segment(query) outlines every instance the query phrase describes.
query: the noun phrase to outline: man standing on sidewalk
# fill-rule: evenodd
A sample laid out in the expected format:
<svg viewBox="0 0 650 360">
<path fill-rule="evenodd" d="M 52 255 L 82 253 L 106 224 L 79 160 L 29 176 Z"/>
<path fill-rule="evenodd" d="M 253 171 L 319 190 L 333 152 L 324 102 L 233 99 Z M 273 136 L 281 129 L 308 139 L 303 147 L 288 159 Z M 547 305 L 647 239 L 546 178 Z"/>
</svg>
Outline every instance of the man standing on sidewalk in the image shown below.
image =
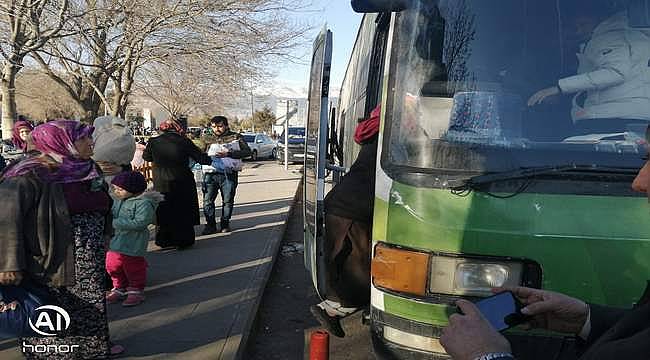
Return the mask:
<svg viewBox="0 0 650 360">
<path fill-rule="evenodd" d="M 213 159 L 212 165 L 204 168 L 204 173 L 202 189 L 203 195 L 203 210 L 207 223 L 202 234 L 206 235 L 216 233 L 215 200 L 218 192 L 221 192 L 222 204 L 222 212 L 220 220 L 220 232 L 227 233 L 231 231 L 230 224 L 236 190 L 238 183 L 238 172 L 241 168 L 236 160 L 245 158 L 251 155 L 251 150 L 241 135 L 229 129 L 227 117 L 222 116 L 215 116 L 210 121 L 211 134 L 206 134 L 203 140 L 206 145 L 208 153 Z"/>
</svg>

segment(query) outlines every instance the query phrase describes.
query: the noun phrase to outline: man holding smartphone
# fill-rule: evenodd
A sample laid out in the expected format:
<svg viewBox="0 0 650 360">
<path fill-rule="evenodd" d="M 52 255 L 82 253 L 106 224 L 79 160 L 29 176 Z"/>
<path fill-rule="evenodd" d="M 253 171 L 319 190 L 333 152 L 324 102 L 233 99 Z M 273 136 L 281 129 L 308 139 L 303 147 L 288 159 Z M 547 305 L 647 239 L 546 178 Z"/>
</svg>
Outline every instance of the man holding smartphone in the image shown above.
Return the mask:
<svg viewBox="0 0 650 360">
<path fill-rule="evenodd" d="M 633 309 L 620 309 L 592 304 L 588 304 L 578 299 L 554 292 L 521 287 L 495 289 L 495 293 L 510 291 L 524 304 L 521 313 L 532 318 L 527 324 L 530 328 L 537 328 L 576 335 L 584 350 L 578 360 L 608 360 L 612 359 L 639 360 L 646 360 L 650 358 L 650 302 L 646 301 L 639 304 Z M 454 314 L 450 316 L 448 325 L 440 338 L 441 344 L 454 360 L 499 360 L 514 359 L 509 341 L 493 327 L 474 304 L 465 300 L 460 300 L 456 303 L 462 314 Z M 646 161 L 634 180 L 632 186 L 634 190 L 648 194 L 650 183 L 650 161 Z M 647 130 L 645 138 L 650 138 Z"/>
</svg>

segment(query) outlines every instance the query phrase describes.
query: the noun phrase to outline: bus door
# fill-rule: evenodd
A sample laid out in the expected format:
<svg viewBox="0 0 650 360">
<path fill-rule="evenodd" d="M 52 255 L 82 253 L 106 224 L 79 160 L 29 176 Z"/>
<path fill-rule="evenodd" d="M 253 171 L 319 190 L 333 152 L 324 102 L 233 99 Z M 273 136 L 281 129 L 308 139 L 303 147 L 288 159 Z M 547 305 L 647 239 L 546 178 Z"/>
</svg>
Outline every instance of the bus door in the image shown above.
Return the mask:
<svg viewBox="0 0 650 360">
<path fill-rule="evenodd" d="M 306 128 L 305 163 L 303 177 L 303 193 L 304 243 L 305 247 L 304 260 L 305 266 L 310 272 L 314 286 L 321 298 L 326 297 L 326 275 L 323 243 L 325 237 L 324 214 L 324 206 L 323 202 L 325 190 L 327 137 L 328 132 L 329 88 L 332 50 L 332 32 L 324 28 L 314 42 L 310 75 L 308 114 Z"/>
</svg>

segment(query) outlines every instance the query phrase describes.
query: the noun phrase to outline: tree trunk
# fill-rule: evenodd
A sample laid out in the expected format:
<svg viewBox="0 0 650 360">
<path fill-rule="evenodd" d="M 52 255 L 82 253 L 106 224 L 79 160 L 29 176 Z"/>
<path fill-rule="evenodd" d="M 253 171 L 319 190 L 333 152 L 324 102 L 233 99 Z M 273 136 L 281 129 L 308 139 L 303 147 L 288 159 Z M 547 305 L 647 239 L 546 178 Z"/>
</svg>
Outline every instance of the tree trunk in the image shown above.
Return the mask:
<svg viewBox="0 0 650 360">
<path fill-rule="evenodd" d="M 110 110 L 110 115 L 118 117 L 120 117 L 120 113 L 122 100 L 125 94 L 119 86 L 115 86 L 112 96 L 112 105 Z"/>
<path fill-rule="evenodd" d="M 97 117 L 104 116 L 105 114 L 104 104 L 100 96 L 89 86 L 84 90 L 81 96 L 79 103 L 82 107 L 84 111 L 84 120 L 92 123 Z M 106 85 L 104 84 L 98 84 L 99 89 L 105 89 Z"/>
<path fill-rule="evenodd" d="M 17 115 L 15 92 L 16 92 L 15 83 L 16 76 L 19 68 L 9 61 L 6 61 L 3 68 L 2 77 L 0 80 L 0 92 L 2 96 L 2 139 L 12 139 L 13 128 Z"/>
<path fill-rule="evenodd" d="M 105 114 L 104 104 L 101 97 L 97 92 L 94 87 L 86 82 L 92 81 L 92 84 L 98 89 L 104 93 L 108 82 L 108 77 L 103 74 L 94 74 L 94 75 L 86 79 L 83 84 L 80 92 L 79 103 L 82 107 L 84 111 L 84 120 L 92 123 L 97 117 L 106 115 Z"/>
</svg>

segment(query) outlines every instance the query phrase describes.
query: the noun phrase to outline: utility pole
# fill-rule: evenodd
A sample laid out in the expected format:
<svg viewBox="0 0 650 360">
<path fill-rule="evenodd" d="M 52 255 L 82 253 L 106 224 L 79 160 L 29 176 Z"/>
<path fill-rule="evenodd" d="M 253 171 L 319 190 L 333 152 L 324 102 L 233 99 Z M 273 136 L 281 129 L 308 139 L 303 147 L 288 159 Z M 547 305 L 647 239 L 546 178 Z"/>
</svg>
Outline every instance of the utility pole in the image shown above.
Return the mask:
<svg viewBox="0 0 650 360">
<path fill-rule="evenodd" d="M 252 88 L 251 89 L 251 118 L 252 130 L 253 134 L 255 132 L 254 115 L 254 96 Z"/>
<path fill-rule="evenodd" d="M 104 103 L 103 101 L 104 107 L 104 116 L 107 116 L 108 114 L 108 109 L 107 105 L 108 97 L 108 84 L 105 88 L 104 93 Z"/>
<path fill-rule="evenodd" d="M 286 110 L 284 126 L 284 131 L 285 137 L 284 144 L 285 142 L 284 161 L 284 167 L 285 171 L 288 171 L 288 151 L 289 145 L 288 140 L 289 134 L 288 134 L 289 112 L 289 99 L 287 99 L 286 102 Z"/>
</svg>

